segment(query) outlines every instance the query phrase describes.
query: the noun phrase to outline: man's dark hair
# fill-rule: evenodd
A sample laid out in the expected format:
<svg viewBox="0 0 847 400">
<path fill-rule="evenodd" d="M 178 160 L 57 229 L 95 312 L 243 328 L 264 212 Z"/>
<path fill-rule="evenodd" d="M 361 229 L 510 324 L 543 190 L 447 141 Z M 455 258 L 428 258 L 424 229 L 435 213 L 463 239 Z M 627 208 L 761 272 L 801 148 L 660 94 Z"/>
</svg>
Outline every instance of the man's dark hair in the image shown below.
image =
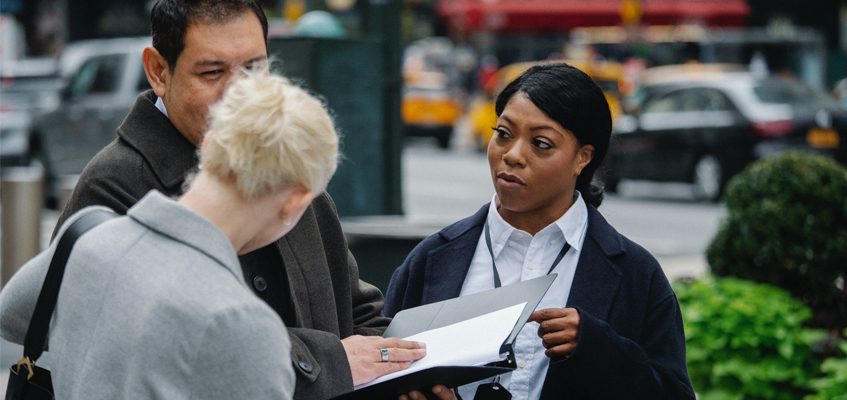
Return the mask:
<svg viewBox="0 0 847 400">
<path fill-rule="evenodd" d="M 574 134 L 580 145 L 592 145 L 594 149 L 593 158 L 577 178 L 576 187 L 588 203 L 598 208 L 603 198 L 603 189 L 593 184 L 594 173 L 602 162 L 608 150 L 610 140 L 612 124 L 609 106 L 601 89 L 589 76 L 576 68 L 564 63 L 535 65 L 506 86 L 496 99 L 495 106 L 495 114 L 499 117 L 510 99 L 518 92 L 525 93 L 533 104 L 551 119 Z"/>
<path fill-rule="evenodd" d="M 185 36 L 189 25 L 193 23 L 225 23 L 236 17 L 240 16 L 244 11 L 250 10 L 257 16 L 262 26 L 265 39 L 267 39 L 268 31 L 268 21 L 261 6 L 256 0 L 158 0 L 152 8 L 150 18 L 150 26 L 153 46 L 165 59 L 171 69 L 175 67 L 178 58 L 185 46 Z"/>
</svg>

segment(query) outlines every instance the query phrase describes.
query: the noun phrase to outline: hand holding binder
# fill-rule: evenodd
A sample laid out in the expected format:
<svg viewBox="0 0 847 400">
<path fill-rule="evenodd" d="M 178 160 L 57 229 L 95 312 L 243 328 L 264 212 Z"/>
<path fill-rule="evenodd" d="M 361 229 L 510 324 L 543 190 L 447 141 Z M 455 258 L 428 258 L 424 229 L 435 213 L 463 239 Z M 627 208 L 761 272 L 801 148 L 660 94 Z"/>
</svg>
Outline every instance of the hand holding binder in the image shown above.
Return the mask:
<svg viewBox="0 0 847 400">
<path fill-rule="evenodd" d="M 385 333 L 384 337 L 397 337 L 426 342 L 428 355 L 413 364 L 409 369 L 383 377 L 337 398 L 342 399 L 396 398 L 413 390 L 419 390 L 426 393 L 436 384 L 455 387 L 507 372 L 515 368 L 512 345 L 516 336 L 555 279 L 555 273 L 542 277 L 468 296 L 455 298 L 402 311 L 397 314 Z"/>
</svg>

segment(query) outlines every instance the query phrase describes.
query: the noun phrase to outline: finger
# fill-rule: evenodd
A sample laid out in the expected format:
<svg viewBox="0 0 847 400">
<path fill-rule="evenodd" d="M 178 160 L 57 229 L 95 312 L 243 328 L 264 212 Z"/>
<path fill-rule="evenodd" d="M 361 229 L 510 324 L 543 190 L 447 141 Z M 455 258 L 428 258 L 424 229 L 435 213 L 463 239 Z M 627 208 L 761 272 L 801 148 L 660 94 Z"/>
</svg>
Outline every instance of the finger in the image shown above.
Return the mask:
<svg viewBox="0 0 847 400">
<path fill-rule="evenodd" d="M 566 343 L 577 343 L 577 332 L 570 330 L 567 331 L 564 331 L 549 333 L 541 337 L 541 344 L 547 349 Z"/>
<path fill-rule="evenodd" d="M 391 348 L 414 349 L 420 349 L 426 347 L 425 343 L 400 339 L 396 338 L 387 338 L 379 340 L 379 345 L 384 348 Z"/>
<path fill-rule="evenodd" d="M 536 322 L 540 322 L 554 318 L 558 318 L 563 317 L 566 315 L 568 309 L 564 308 L 548 308 L 534 311 L 530 316 L 530 321 Z"/>
<path fill-rule="evenodd" d="M 450 389 L 443 385 L 437 385 L 432 388 L 432 393 L 436 395 L 439 400 L 456 400 L 457 398 L 454 391 Z"/>
<path fill-rule="evenodd" d="M 412 391 L 408 393 L 408 397 L 412 400 L 425 399 L 424 395 L 420 392 L 418 391 Z"/>
<path fill-rule="evenodd" d="M 580 321 L 577 314 L 570 314 L 563 317 L 546 320 L 539 323 L 538 331 L 538 335 L 542 336 L 548 333 L 553 332 L 567 330 L 578 330 Z"/>
<path fill-rule="evenodd" d="M 550 348 L 545 351 L 545 355 L 550 358 L 554 358 L 563 357 L 568 355 L 573 352 L 576 348 L 576 342 L 569 342 L 564 344 L 563 344 Z"/>
<path fill-rule="evenodd" d="M 537 332 L 538 336 L 542 337 L 546 334 L 550 333 L 564 330 L 572 328 L 567 318 L 554 318 L 556 319 L 551 319 L 540 322 Z"/>
<path fill-rule="evenodd" d="M 389 348 L 388 351 L 388 362 L 408 362 L 415 361 L 422 358 L 426 355 L 426 349 L 411 349 Z M 378 357 L 378 361 L 382 361 L 381 353 L 377 352 Z"/>
<path fill-rule="evenodd" d="M 377 371 L 378 377 L 406 369 L 411 365 L 411 362 L 382 362 L 375 364 L 375 370 Z"/>
</svg>

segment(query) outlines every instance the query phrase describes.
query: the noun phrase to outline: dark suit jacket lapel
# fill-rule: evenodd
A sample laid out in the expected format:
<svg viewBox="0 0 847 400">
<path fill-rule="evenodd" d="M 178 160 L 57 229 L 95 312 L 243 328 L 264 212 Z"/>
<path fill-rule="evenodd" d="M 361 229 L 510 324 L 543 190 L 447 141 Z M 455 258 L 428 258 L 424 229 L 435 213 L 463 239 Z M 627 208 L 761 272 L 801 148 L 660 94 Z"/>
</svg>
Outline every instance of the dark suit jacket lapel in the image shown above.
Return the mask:
<svg viewBox="0 0 847 400">
<path fill-rule="evenodd" d="M 464 281 L 470 266 L 490 205 L 486 204 L 475 214 L 446 228 L 439 233 L 447 243 L 430 251 L 427 263 L 422 296 L 422 304 L 427 304 L 453 298 L 459 296 Z"/>
<path fill-rule="evenodd" d="M 283 290 L 289 291 L 297 319 L 297 326 L 318 327 L 329 332 L 339 332 L 338 320 L 325 321 L 314 314 L 320 314 L 320 309 L 335 309 L 333 292 L 326 290 L 332 286 L 332 281 L 313 209 L 307 208 L 303 217 L 298 222 L 296 227 L 278 241 L 278 245 L 284 265 L 283 271 L 287 274 L 289 287 Z M 321 326 L 328 323 L 333 326 Z"/>
<path fill-rule="evenodd" d="M 577 267 L 567 304 L 570 308 L 576 306 L 598 318 L 607 319 L 619 287 L 621 276 L 618 267 L 609 259 L 624 252 L 622 238 L 605 220 L 593 206 L 588 205 L 589 217 L 587 235 Z"/>
<path fill-rule="evenodd" d="M 139 152 L 149 164 L 157 178 L 169 196 L 182 194 L 182 185 L 188 172 L 194 170 L 198 162 L 197 151 L 196 147 L 177 131 L 168 118 L 155 107 L 156 96 L 151 89 L 138 96 L 132 110 L 117 131 L 118 136 Z"/>
</svg>

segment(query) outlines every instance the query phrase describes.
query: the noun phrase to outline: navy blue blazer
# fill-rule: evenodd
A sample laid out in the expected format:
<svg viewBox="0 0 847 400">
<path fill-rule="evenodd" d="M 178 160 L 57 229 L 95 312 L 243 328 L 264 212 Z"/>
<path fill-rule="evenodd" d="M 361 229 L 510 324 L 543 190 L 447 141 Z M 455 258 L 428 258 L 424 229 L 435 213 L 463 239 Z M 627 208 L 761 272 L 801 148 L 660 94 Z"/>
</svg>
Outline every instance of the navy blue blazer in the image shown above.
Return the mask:
<svg viewBox="0 0 847 400">
<path fill-rule="evenodd" d="M 594 207 L 588 204 L 588 228 L 567 304 L 579 311 L 581 321 L 577 347 L 567 358 L 552 360 L 543 384 L 541 398 L 609 399 L 695 399 L 685 363 L 685 341 L 680 310 L 676 297 L 657 261 L 644 249 L 617 232 Z M 473 215 L 451 225 L 423 240 L 393 274 L 386 296 L 384 315 L 391 317 L 401 310 L 459 296 L 485 222 L 489 204 Z"/>
</svg>

